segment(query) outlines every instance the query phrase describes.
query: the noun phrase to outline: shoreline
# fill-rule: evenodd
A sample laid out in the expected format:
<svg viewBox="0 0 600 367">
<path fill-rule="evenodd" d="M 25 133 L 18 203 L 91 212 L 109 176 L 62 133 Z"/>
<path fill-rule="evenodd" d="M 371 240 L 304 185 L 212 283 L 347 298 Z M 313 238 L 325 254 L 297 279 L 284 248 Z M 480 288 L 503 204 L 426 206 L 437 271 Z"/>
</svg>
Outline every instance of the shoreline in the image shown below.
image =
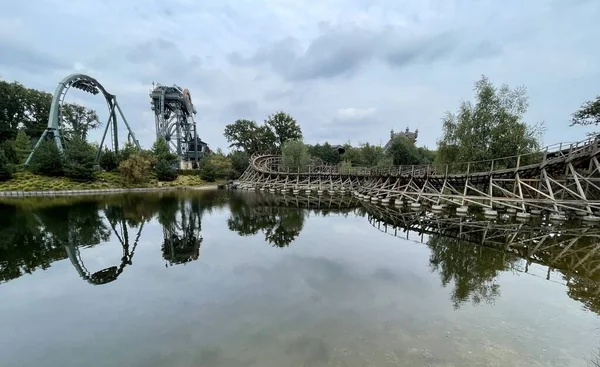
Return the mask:
<svg viewBox="0 0 600 367">
<path fill-rule="evenodd" d="M 0 191 L 0 198 L 38 197 L 76 196 L 93 195 L 115 194 L 136 192 L 150 192 L 173 191 L 191 191 L 214 190 L 218 189 L 217 184 L 210 184 L 212 185 L 192 186 L 169 186 L 159 187 L 137 188 L 96 189 L 76 190 L 44 190 L 22 191 Z"/>
</svg>

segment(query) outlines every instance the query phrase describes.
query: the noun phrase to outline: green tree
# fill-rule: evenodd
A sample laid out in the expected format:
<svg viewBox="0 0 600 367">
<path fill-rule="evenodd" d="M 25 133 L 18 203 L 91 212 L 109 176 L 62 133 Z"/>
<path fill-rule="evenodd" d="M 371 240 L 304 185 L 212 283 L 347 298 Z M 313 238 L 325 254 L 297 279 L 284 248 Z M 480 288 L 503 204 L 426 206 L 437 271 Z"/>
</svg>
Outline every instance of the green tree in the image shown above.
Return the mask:
<svg viewBox="0 0 600 367">
<path fill-rule="evenodd" d="M 90 181 L 94 179 L 95 173 L 94 164 L 95 166 L 95 149 L 88 143 L 78 136 L 74 136 L 69 142 L 65 150 L 65 164 L 64 168 L 65 176 L 77 181 Z"/>
<path fill-rule="evenodd" d="M 16 155 L 17 162 L 14 162 L 18 164 L 23 164 L 26 160 L 31 152 L 32 148 L 31 140 L 27 135 L 23 129 L 19 129 L 14 142 L 14 147 Z"/>
<path fill-rule="evenodd" d="M 275 137 L 275 144 L 277 149 L 281 149 L 286 142 L 292 140 L 302 140 L 303 137 L 301 129 L 294 118 L 288 114 L 282 111 L 278 111 L 267 118 L 264 122 L 265 126 L 270 129 Z"/>
<path fill-rule="evenodd" d="M 223 179 L 232 178 L 233 170 L 232 164 L 232 160 L 225 156 L 221 154 L 214 154 L 203 158 L 200 162 L 200 175 L 202 179 L 211 182 L 215 181 L 217 179 Z"/>
<path fill-rule="evenodd" d="M 362 163 L 368 167 L 372 167 L 376 166 L 383 156 L 383 148 L 376 145 L 372 145 L 367 142 L 361 145 L 360 150 L 362 157 Z"/>
<path fill-rule="evenodd" d="M 168 143 L 163 137 L 159 137 L 155 142 L 152 147 L 152 152 L 157 160 L 158 161 L 163 160 L 170 164 L 172 163 L 176 163 L 178 159 L 177 155 L 170 152 Z"/>
<path fill-rule="evenodd" d="M 117 156 L 114 151 L 110 150 L 109 150 L 105 147 L 100 157 L 99 162 L 100 167 L 106 171 L 110 172 L 116 170 L 119 166 L 119 162 Z"/>
<path fill-rule="evenodd" d="M 301 171 L 305 170 L 309 163 L 310 157 L 307 146 L 303 142 L 299 140 L 288 140 L 284 145 L 282 149 L 282 156 L 283 166 L 293 171 Z"/>
<path fill-rule="evenodd" d="M 62 106 L 61 117 L 62 117 L 61 126 L 63 134 L 68 140 L 76 137 L 85 141 L 89 131 L 98 128 L 101 124 L 97 114 L 94 110 L 88 109 L 80 105 L 74 104 L 65 104 Z"/>
<path fill-rule="evenodd" d="M 33 173 L 48 176 L 63 176 L 65 163 L 64 160 L 64 155 L 58 148 L 53 140 L 44 140 L 34 153 L 30 164 L 30 168 Z"/>
<path fill-rule="evenodd" d="M 401 165 L 417 165 L 426 163 L 423 159 L 413 141 L 407 137 L 402 135 L 395 135 L 385 153 L 385 155 L 380 158 L 390 158 L 394 165 L 398 166 Z"/>
<path fill-rule="evenodd" d="M 245 152 L 240 150 L 236 150 L 229 153 L 228 157 L 232 162 L 233 176 L 236 178 L 240 176 L 247 169 L 249 165 L 249 160 L 250 156 Z"/>
<path fill-rule="evenodd" d="M 4 142 L 0 143 L 0 150 L 3 150 L 6 157 L 10 163 L 14 164 L 18 164 L 19 162 L 16 150 L 15 149 L 15 141 L 13 140 L 5 140 Z"/>
<path fill-rule="evenodd" d="M 118 156 L 118 161 L 120 162 L 128 159 L 133 155 L 139 153 L 137 148 L 136 145 L 128 141 L 124 145 L 119 151 Z"/>
<path fill-rule="evenodd" d="M 5 181 L 12 178 L 12 166 L 11 166 L 9 161 L 5 155 L 3 150 L 0 149 L 0 181 Z"/>
<path fill-rule="evenodd" d="M 542 125 L 531 126 L 522 121 L 528 106 L 525 87 L 519 87 L 511 90 L 507 85 L 503 85 L 498 89 L 494 87 L 487 77 L 483 76 L 480 80 L 475 83 L 475 102 L 462 102 L 456 115 L 448 112 L 443 120 L 443 136 L 438 142 L 437 163 L 448 164 L 455 162 L 480 161 L 531 153 L 539 149 L 539 138 L 542 132 Z M 489 163 L 484 163 L 476 167 L 472 165 L 472 169 L 481 170 L 489 169 Z M 516 160 L 506 161 L 505 165 L 509 166 L 515 164 Z M 526 165 L 526 156 L 520 160 Z"/>
<path fill-rule="evenodd" d="M 177 170 L 175 166 L 178 160 L 178 156 L 170 152 L 168 142 L 163 137 L 159 137 L 153 145 L 152 152 L 156 160 L 156 164 L 154 168 L 158 180 L 163 181 L 172 181 L 176 179 L 178 175 Z"/>
<path fill-rule="evenodd" d="M 310 155 L 311 156 L 320 160 L 325 163 L 332 164 L 338 164 L 341 160 L 341 156 L 338 151 L 331 146 L 327 141 L 322 145 L 318 144 L 307 147 Z"/>
<path fill-rule="evenodd" d="M 596 125 L 600 124 L 600 96 L 597 96 L 595 100 L 586 102 L 572 115 L 572 119 L 571 126 L 576 125 L 581 125 L 585 126 L 592 125 Z M 596 135 L 596 132 L 591 134 Z"/>
<path fill-rule="evenodd" d="M 256 122 L 250 120 L 240 119 L 225 127 L 224 136 L 230 144 L 229 147 L 243 150 L 247 154 L 251 155 L 257 152 L 267 152 L 275 150 L 276 146 L 275 144 L 276 138 L 272 131 L 267 126 L 258 126 Z"/>
<path fill-rule="evenodd" d="M 20 83 L 14 82 L 10 83 L 5 81 L 0 81 L 0 142 L 13 139 L 15 138 L 19 124 L 25 119 L 26 113 L 25 104 L 24 102 L 26 98 L 26 89 Z"/>
</svg>

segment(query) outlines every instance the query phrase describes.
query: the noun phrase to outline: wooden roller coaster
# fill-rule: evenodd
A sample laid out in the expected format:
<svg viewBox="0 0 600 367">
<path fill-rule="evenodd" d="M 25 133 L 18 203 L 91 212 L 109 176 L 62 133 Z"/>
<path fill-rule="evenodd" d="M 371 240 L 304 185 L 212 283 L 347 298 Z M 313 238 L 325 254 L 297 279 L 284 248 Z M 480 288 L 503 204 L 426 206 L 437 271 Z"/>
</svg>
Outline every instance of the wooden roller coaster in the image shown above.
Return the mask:
<svg viewBox="0 0 600 367">
<path fill-rule="evenodd" d="M 456 163 L 444 165 L 416 165 L 393 167 L 347 167 L 328 165 L 314 165 L 292 168 L 284 167 L 281 156 L 273 154 L 256 154 L 251 157 L 249 167 L 238 180 L 238 186 L 243 189 L 295 194 L 314 192 L 318 195 L 340 195 L 351 194 L 362 200 L 377 203 L 412 206 L 429 205 L 434 209 L 440 209 L 447 205 L 457 205 L 460 211 L 466 211 L 469 206 L 483 207 L 490 215 L 498 210 L 506 210 L 522 216 L 548 211 L 555 219 L 564 219 L 568 213 L 580 215 L 591 221 L 600 220 L 600 165 L 597 157 L 600 152 L 600 139 L 595 137 L 580 142 L 556 144 L 534 153 L 483 161 Z"/>
</svg>

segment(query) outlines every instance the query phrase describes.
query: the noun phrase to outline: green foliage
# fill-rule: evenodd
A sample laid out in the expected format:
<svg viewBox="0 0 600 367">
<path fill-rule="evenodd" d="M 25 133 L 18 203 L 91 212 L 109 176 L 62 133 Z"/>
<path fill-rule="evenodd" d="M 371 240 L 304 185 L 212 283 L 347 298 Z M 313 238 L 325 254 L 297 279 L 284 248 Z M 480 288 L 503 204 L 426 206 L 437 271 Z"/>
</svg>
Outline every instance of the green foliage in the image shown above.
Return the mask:
<svg viewBox="0 0 600 367">
<path fill-rule="evenodd" d="M 287 141 L 296 140 L 302 140 L 303 137 L 301 129 L 294 118 L 288 114 L 282 111 L 278 111 L 267 118 L 264 122 L 265 126 L 270 129 L 275 137 L 276 148 L 281 149 Z"/>
<path fill-rule="evenodd" d="M 23 164 L 26 160 L 31 152 L 32 148 L 31 139 L 27 135 L 23 129 L 20 129 L 17 134 L 14 143 L 14 148 L 16 155 L 16 161 L 15 163 L 19 164 Z"/>
<path fill-rule="evenodd" d="M 177 155 L 170 152 L 168 143 L 163 137 L 159 137 L 155 142 L 152 147 L 152 152 L 155 158 L 159 161 L 163 160 L 170 164 L 176 163 L 178 159 Z"/>
<path fill-rule="evenodd" d="M 414 141 L 403 135 L 395 135 L 388 147 L 383 158 L 391 159 L 394 165 L 398 166 L 401 165 L 415 165 L 426 164 L 428 163 L 420 153 L 417 147 L 415 146 Z"/>
<path fill-rule="evenodd" d="M 47 127 L 48 119 L 52 98 L 50 93 L 28 88 L 17 82 L 10 83 L 0 80 L 0 142 L 15 139 L 19 130 L 19 126 L 23 126 L 24 131 L 29 137 L 39 138 Z M 63 119 L 62 124 L 65 129 L 64 136 L 70 138 L 75 135 L 85 139 L 89 130 L 97 128 L 100 124 L 94 111 L 75 104 L 65 104 L 63 108 Z"/>
<path fill-rule="evenodd" d="M 456 114 L 447 113 L 443 120 L 443 136 L 438 142 L 437 163 L 448 164 L 456 162 L 481 161 L 530 153 L 539 149 L 539 137 L 542 132 L 541 125 L 529 126 L 522 120 L 528 106 L 525 88 L 521 87 L 511 90 L 507 85 L 503 85 L 498 90 L 484 75 L 480 80 L 475 83 L 475 102 L 462 102 Z M 480 168 L 472 165 L 472 169 L 479 170 L 489 169 L 489 163 L 482 163 Z M 524 165 L 527 160 L 525 156 L 521 161 Z M 515 162 L 505 162 L 507 166 Z"/>
<path fill-rule="evenodd" d="M 16 151 L 15 148 L 15 141 L 13 140 L 7 140 L 1 143 L 0 144 L 0 148 L 4 153 L 9 162 L 13 164 L 18 164 L 19 162 L 18 156 Z"/>
<path fill-rule="evenodd" d="M 121 162 L 119 166 L 119 170 L 122 177 L 129 183 L 142 183 L 148 181 L 153 163 L 152 156 L 147 153 L 141 152 L 132 155 L 127 159 Z"/>
<path fill-rule="evenodd" d="M 341 156 L 338 151 L 331 146 L 327 141 L 322 145 L 319 144 L 308 146 L 308 151 L 311 156 L 329 164 L 338 164 L 341 160 Z"/>
<path fill-rule="evenodd" d="M 236 178 L 240 176 L 247 169 L 249 165 L 249 160 L 250 156 L 244 151 L 236 150 L 229 153 L 228 157 L 232 162 L 232 167 L 233 171 L 232 175 Z"/>
<path fill-rule="evenodd" d="M 572 121 L 571 126 L 576 125 L 581 125 L 585 126 L 592 125 L 596 125 L 600 124 L 600 96 L 597 96 L 594 101 L 588 101 L 583 104 L 572 116 Z M 595 132 L 590 135 L 597 135 Z"/>
<path fill-rule="evenodd" d="M 153 145 L 152 150 L 156 162 L 154 169 L 158 180 L 163 181 L 172 181 L 176 179 L 178 175 L 178 172 L 175 166 L 178 160 L 178 156 L 170 152 L 168 142 L 163 137 L 159 137 Z"/>
<path fill-rule="evenodd" d="M 56 177 L 63 176 L 65 163 L 63 153 L 58 148 L 53 140 L 49 139 L 42 142 L 34 153 L 30 164 L 30 168 L 33 173 L 46 176 Z"/>
<path fill-rule="evenodd" d="M 203 158 L 200 162 L 200 177 L 204 180 L 209 182 L 213 182 L 218 179 L 225 179 L 232 178 L 233 171 L 232 164 L 232 160 L 224 155 L 218 154 L 214 154 Z"/>
<path fill-rule="evenodd" d="M 161 159 L 156 162 L 154 169 L 156 176 L 159 181 L 174 181 L 178 176 L 178 172 L 176 168 L 165 159 Z"/>
<path fill-rule="evenodd" d="M 118 158 L 114 151 L 105 148 L 102 152 L 99 160 L 99 164 L 101 168 L 108 172 L 114 171 L 119 167 L 119 163 Z"/>
<path fill-rule="evenodd" d="M 77 181 L 90 181 L 94 179 L 95 169 L 94 170 L 95 160 L 95 149 L 85 141 L 80 138 L 81 137 L 74 136 L 68 144 L 65 150 L 65 164 L 64 168 L 65 176 Z"/>
<path fill-rule="evenodd" d="M 285 143 L 282 149 L 282 156 L 283 166 L 291 171 L 301 171 L 305 170 L 308 165 L 310 158 L 308 148 L 302 141 L 298 140 L 290 140 Z"/>
<path fill-rule="evenodd" d="M 12 178 L 13 171 L 12 167 L 3 150 L 0 149 L 0 181 L 4 181 L 8 180 Z"/>
<path fill-rule="evenodd" d="M 302 139 L 302 132 L 296 121 L 289 115 L 283 112 L 277 112 L 266 119 L 263 125 L 260 126 L 254 121 L 243 119 L 236 120 L 233 124 L 230 124 L 225 127 L 224 136 L 230 144 L 229 147 L 238 149 L 243 151 L 249 155 L 259 152 L 265 152 L 280 151 L 283 144 L 289 140 L 298 139 Z"/>
<path fill-rule="evenodd" d="M 68 139 L 78 138 L 85 141 L 87 138 L 88 131 L 98 128 L 101 124 L 97 114 L 95 111 L 76 104 L 63 104 L 61 114 L 62 119 L 61 124 L 62 133 L 65 138 Z"/>
<path fill-rule="evenodd" d="M 118 161 L 121 162 L 128 159 L 132 156 L 138 153 L 138 149 L 135 144 L 132 143 L 128 141 L 123 146 L 119 151 L 118 156 Z"/>
<path fill-rule="evenodd" d="M 368 144 L 370 143 L 365 143 L 361 145 L 360 150 L 363 165 L 369 167 L 373 167 L 377 165 L 379 161 L 383 158 L 383 148 L 379 146 Z"/>
</svg>

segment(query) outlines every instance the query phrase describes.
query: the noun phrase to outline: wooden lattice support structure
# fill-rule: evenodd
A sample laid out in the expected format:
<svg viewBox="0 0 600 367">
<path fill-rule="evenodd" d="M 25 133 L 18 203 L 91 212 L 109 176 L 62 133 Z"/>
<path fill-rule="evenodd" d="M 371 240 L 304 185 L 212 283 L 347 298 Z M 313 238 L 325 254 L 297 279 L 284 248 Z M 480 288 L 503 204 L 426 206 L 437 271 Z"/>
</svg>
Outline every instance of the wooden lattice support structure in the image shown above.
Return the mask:
<svg viewBox="0 0 600 367">
<path fill-rule="evenodd" d="M 496 209 L 526 212 L 546 211 L 561 216 L 566 212 L 572 212 L 591 218 L 600 213 L 600 140 L 595 138 L 576 143 L 555 145 L 535 153 L 486 161 L 459 163 L 437 166 L 407 166 L 379 168 L 324 166 L 311 166 L 292 169 L 283 165 L 281 157 L 273 154 L 252 155 L 249 167 L 237 181 L 242 189 L 274 192 L 313 193 L 320 195 L 340 195 L 351 194 L 365 201 L 381 203 L 441 206 L 448 204 L 462 206 L 476 206 L 491 210 Z"/>
</svg>

